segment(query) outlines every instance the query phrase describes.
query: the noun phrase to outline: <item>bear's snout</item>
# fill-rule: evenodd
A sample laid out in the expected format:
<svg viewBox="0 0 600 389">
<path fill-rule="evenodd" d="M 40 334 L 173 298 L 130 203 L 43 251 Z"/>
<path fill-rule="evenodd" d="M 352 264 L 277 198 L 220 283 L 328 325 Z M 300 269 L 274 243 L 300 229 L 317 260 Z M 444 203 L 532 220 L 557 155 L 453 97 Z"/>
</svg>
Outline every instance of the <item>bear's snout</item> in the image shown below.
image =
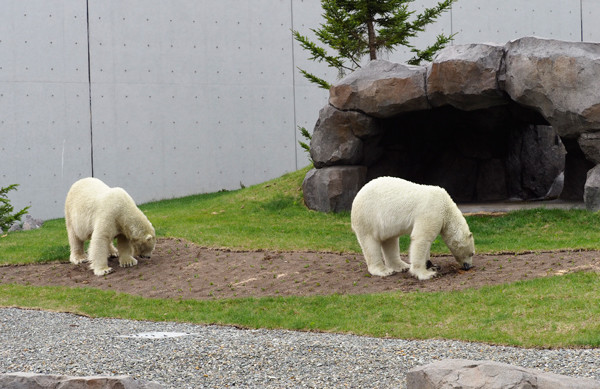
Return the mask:
<svg viewBox="0 0 600 389">
<path fill-rule="evenodd" d="M 472 265 L 466 262 L 464 262 L 462 266 L 464 270 L 468 270 L 472 268 Z"/>
</svg>

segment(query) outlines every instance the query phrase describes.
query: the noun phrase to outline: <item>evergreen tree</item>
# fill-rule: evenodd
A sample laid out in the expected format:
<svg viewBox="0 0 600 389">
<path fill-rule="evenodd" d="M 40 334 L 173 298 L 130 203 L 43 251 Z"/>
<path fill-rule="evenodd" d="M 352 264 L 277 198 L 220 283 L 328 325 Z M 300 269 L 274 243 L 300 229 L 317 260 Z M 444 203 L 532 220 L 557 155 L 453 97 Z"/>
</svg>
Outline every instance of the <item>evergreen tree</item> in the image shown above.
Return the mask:
<svg viewBox="0 0 600 389">
<path fill-rule="evenodd" d="M 27 213 L 29 207 L 25 207 L 25 208 L 13 214 L 14 207 L 10 203 L 10 201 L 7 197 L 7 193 L 12 190 L 16 190 L 18 184 L 13 184 L 6 187 L 0 187 L 0 230 L 6 231 L 10 228 L 15 221 L 20 221 L 22 216 Z"/>
<path fill-rule="evenodd" d="M 452 40 L 453 36 L 438 35 L 435 43 L 423 50 L 419 50 L 410 44 L 410 40 L 423 31 L 428 24 L 432 23 L 457 0 L 443 0 L 434 7 L 428 8 L 413 18 L 415 11 L 409 11 L 408 6 L 413 0 L 321 0 L 324 20 L 319 29 L 312 29 L 319 41 L 334 50 L 338 54 L 332 55 L 324 48 L 311 41 L 297 31 L 293 31 L 294 37 L 304 49 L 311 53 L 309 59 L 319 62 L 324 62 L 329 66 L 337 69 L 340 77 L 346 73 L 361 67 L 361 61 L 368 55 L 369 60 L 375 60 L 379 52 L 392 52 L 398 45 L 409 47 L 414 55 L 407 63 L 415 65 L 424 61 L 430 61 L 435 53 L 444 47 Z M 331 86 L 328 82 L 302 69 L 299 69 L 308 80 L 327 90 Z"/>
</svg>

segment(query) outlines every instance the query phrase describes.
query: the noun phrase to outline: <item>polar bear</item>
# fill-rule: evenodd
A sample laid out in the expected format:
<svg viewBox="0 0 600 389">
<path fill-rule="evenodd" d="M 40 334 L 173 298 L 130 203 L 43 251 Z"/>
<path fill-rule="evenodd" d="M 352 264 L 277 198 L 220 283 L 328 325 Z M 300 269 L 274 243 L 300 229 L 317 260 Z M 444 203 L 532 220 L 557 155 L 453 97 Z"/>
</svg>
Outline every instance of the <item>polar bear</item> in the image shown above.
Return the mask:
<svg viewBox="0 0 600 389">
<path fill-rule="evenodd" d="M 65 203 L 65 215 L 66 225 L 70 247 L 70 262 L 77 264 L 88 261 L 95 275 L 100 276 L 111 272 L 112 268 L 108 266 L 108 256 L 119 256 L 119 264 L 122 268 L 136 265 L 137 261 L 132 255 L 137 255 L 143 258 L 150 258 L 156 242 L 155 231 L 152 225 L 127 192 L 121 188 L 111 188 L 99 179 L 90 177 L 79 180 L 72 185 L 67 195 Z M 84 244 L 85 240 L 90 240 L 87 259 L 84 250 Z M 115 236 L 117 240 L 117 249 L 112 243 Z"/>
<path fill-rule="evenodd" d="M 461 212 L 446 191 L 440 187 L 416 184 L 396 177 L 380 177 L 371 181 L 361 188 L 353 201 L 351 212 L 351 225 L 361 247 L 370 273 L 379 276 L 386 276 L 409 269 L 411 274 L 421 280 L 431 279 L 437 272 L 430 266 L 430 246 L 439 233 L 458 262 L 466 271 L 472 267 L 472 258 L 474 254 L 474 240 L 467 223 Z M 399 253 L 399 235 L 410 234 L 411 240 L 409 251 L 410 265 L 401 260 Z"/>
</svg>

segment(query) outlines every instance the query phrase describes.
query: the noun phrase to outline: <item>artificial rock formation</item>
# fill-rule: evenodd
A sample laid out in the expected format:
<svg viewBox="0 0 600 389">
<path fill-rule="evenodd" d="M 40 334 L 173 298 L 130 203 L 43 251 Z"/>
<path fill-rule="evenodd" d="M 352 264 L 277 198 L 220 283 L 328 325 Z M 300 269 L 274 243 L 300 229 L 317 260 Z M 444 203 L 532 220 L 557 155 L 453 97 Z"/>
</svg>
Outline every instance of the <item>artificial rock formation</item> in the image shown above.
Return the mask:
<svg viewBox="0 0 600 389">
<path fill-rule="evenodd" d="M 584 199 L 588 171 L 600 161 L 600 44 L 567 42 L 527 37 L 510 42 L 505 45 L 479 44 L 451 46 L 442 50 L 428 66 L 410 66 L 377 59 L 331 86 L 329 104 L 322 109 L 313 133 L 311 153 L 315 168 L 307 174 L 303 187 L 306 203 L 309 208 L 324 211 L 349 210 L 355 193 L 369 180 L 384 175 L 398 176 L 415 182 L 443 186 L 457 202 L 554 199 L 585 200 L 588 209 L 596 210 L 600 205 L 600 191 L 589 190 Z M 327 180 L 335 176 L 335 184 Z"/>
<path fill-rule="evenodd" d="M 412 369 L 407 374 L 407 389 L 450 389 L 454 388 L 469 389 L 487 388 L 492 389 L 514 389 L 518 388 L 541 389 L 568 389 L 572 388 L 587 389 L 600 389 L 600 383 L 592 379 L 584 378 L 577 378 L 514 366 L 507 364 L 490 361 L 479 361 L 452 359 L 438 361 Z"/>
<path fill-rule="evenodd" d="M 164 386 L 152 381 L 136 380 L 129 376 L 93 376 L 79 377 L 58 375 L 29 373 L 20 372 L 18 373 L 12 373 L 0 374 L 0 388 L 31 389 L 100 389 L 164 389 Z"/>
</svg>

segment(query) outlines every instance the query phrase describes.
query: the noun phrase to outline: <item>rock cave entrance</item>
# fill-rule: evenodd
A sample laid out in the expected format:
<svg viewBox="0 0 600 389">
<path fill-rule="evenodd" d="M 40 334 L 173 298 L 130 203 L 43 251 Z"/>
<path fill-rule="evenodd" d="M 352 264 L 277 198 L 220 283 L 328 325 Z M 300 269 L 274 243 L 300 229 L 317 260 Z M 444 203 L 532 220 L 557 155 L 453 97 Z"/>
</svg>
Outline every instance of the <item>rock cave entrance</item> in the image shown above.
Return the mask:
<svg viewBox="0 0 600 389">
<path fill-rule="evenodd" d="M 355 195 L 365 183 L 374 178 L 385 175 L 401 177 L 414 182 L 442 186 L 459 203 L 517 200 L 524 201 L 558 199 L 584 202 L 587 210 L 600 211 L 600 91 L 598 77 L 600 70 L 600 43 L 570 42 L 524 37 L 504 44 L 472 44 L 449 46 L 438 53 L 432 62 L 421 67 L 375 60 L 333 84 L 329 90 L 329 101 L 321 110 L 312 135 L 310 151 L 314 166 L 306 175 L 302 185 L 305 204 L 311 209 L 325 212 L 350 210 Z"/>
<path fill-rule="evenodd" d="M 379 136 L 363 141 L 364 164 L 367 168 L 366 181 L 381 176 L 396 176 L 418 183 L 441 186 L 459 203 L 517 200 L 547 200 L 559 198 L 566 200 L 582 201 L 586 174 L 593 165 L 586 161 L 576 141 L 562 140 L 545 119 L 535 111 L 511 103 L 506 105 L 471 111 L 463 111 L 449 106 L 423 111 L 412 112 L 386 119 L 379 119 L 383 131 Z"/>
</svg>

